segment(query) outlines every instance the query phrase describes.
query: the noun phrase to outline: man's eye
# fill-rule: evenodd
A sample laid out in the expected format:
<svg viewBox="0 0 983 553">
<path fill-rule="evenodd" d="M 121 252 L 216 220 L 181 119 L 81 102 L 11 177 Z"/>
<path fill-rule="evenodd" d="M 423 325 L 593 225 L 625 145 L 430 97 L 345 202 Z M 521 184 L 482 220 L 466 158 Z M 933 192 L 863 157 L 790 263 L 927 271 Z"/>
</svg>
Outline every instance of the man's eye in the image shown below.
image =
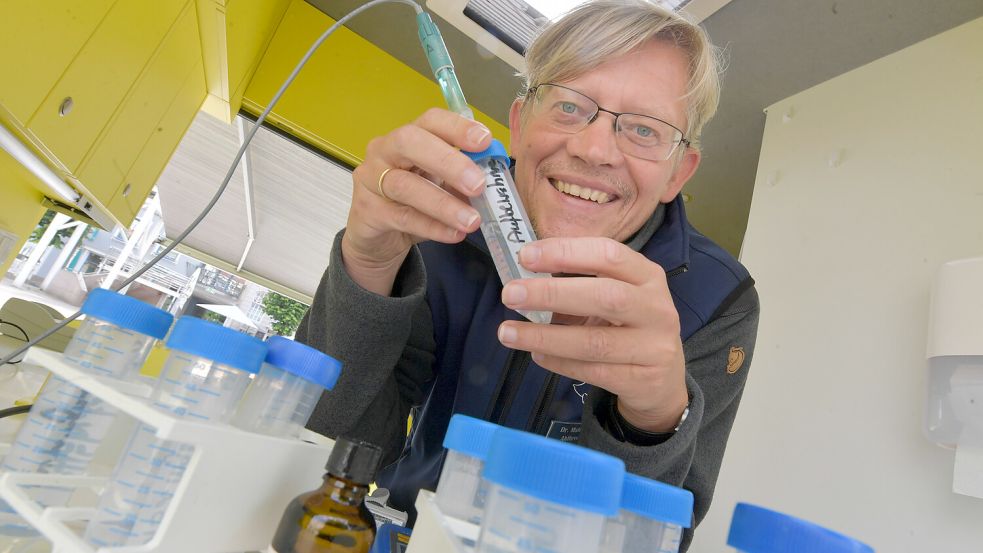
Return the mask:
<svg viewBox="0 0 983 553">
<path fill-rule="evenodd" d="M 578 110 L 578 106 L 571 102 L 560 102 L 559 105 L 559 109 L 566 114 L 575 114 Z"/>
<path fill-rule="evenodd" d="M 652 138 L 655 136 L 655 132 L 652 128 L 640 125 L 635 127 L 635 132 L 639 137 L 644 138 Z"/>
</svg>

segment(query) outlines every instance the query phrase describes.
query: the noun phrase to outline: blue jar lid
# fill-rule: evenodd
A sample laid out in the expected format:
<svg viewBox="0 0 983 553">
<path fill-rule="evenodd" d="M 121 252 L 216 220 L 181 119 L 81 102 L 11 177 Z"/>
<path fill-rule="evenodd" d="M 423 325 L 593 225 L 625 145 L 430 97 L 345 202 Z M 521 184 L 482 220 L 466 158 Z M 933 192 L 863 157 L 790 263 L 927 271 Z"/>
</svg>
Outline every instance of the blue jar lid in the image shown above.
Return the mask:
<svg viewBox="0 0 983 553">
<path fill-rule="evenodd" d="M 444 447 L 476 458 L 482 461 L 486 460 L 493 436 L 500 427 L 493 423 L 460 414 L 454 414 L 451 419 L 443 443 Z"/>
<path fill-rule="evenodd" d="M 268 346 L 259 339 L 208 321 L 189 316 L 179 318 L 166 343 L 167 347 L 195 355 L 254 374 L 258 372 L 266 356 Z"/>
<path fill-rule="evenodd" d="M 734 511 L 727 543 L 741 551 L 748 553 L 874 553 L 873 549 L 868 545 L 810 522 L 750 504 L 738 503 Z"/>
<path fill-rule="evenodd" d="M 268 350 L 265 361 L 287 372 L 298 376 L 329 390 L 333 388 L 341 372 L 341 363 L 332 357 L 314 348 L 280 336 L 273 336 L 267 340 Z"/>
<path fill-rule="evenodd" d="M 636 475 L 628 473 L 625 477 L 621 503 L 622 508 L 654 520 L 677 525 L 686 528 L 690 528 L 692 523 L 694 496 L 690 491 Z"/>
<path fill-rule="evenodd" d="M 494 434 L 485 465 L 484 477 L 492 482 L 530 496 L 582 510 L 609 516 L 614 515 L 619 509 L 625 472 L 624 464 L 620 459 L 582 447 L 537 435 L 505 428 L 501 428 Z"/>
<path fill-rule="evenodd" d="M 509 165 L 509 156 L 503 144 L 496 139 L 492 139 L 489 147 L 482 151 L 478 152 L 471 152 L 462 150 L 462 152 L 475 162 L 477 162 L 490 157 L 499 159 L 501 161 L 507 166 Z"/>
<path fill-rule="evenodd" d="M 106 289 L 98 288 L 89 292 L 87 297 L 81 308 L 82 313 L 126 329 L 159 339 L 164 338 L 173 321 L 173 316 L 165 311 L 159 309 L 139 300 Z"/>
</svg>

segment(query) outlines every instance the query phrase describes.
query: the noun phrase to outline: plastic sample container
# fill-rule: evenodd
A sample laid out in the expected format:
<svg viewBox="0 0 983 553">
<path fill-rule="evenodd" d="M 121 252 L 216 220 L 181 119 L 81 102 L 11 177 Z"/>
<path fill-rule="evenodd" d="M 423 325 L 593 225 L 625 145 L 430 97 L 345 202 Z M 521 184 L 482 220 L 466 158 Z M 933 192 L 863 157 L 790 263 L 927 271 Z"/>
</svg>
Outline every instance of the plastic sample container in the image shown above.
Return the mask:
<svg viewBox="0 0 983 553">
<path fill-rule="evenodd" d="M 801 519 L 757 506 L 739 502 L 734 511 L 727 543 L 742 553 L 874 553 L 873 549 L 864 543 Z"/>
<path fill-rule="evenodd" d="M 250 375 L 258 372 L 267 352 L 266 344 L 255 338 L 209 322 L 191 317 L 182 317 L 176 324 L 167 342 L 170 351 L 151 398 L 154 406 L 180 418 L 203 423 L 221 423 L 229 421 L 250 380 Z M 86 530 L 85 540 L 96 546 L 141 545 L 153 537 L 194 452 L 194 447 L 189 444 L 156 438 L 156 428 L 142 423 L 132 434 L 122 457 L 115 467 L 111 481 L 101 496 L 97 513 Z"/>
<path fill-rule="evenodd" d="M 509 157 L 503 144 L 494 138 L 486 150 L 479 152 L 463 152 L 484 171 L 486 178 L 483 195 L 471 199 L 472 206 L 478 211 L 481 221 L 481 231 L 503 285 L 514 279 L 541 277 L 550 277 L 550 274 L 531 272 L 518 263 L 518 252 L 526 244 L 537 240 L 535 232 L 522 204 L 509 169 Z M 534 322 L 548 324 L 553 316 L 550 312 L 521 310 L 520 314 Z"/>
<path fill-rule="evenodd" d="M 59 376 L 52 376 L 44 387 L 0 466 L 3 471 L 77 475 L 86 473 L 98 447 L 107 433 L 116 415 L 115 409 Z M 81 309 L 86 316 L 64 351 L 63 358 L 66 362 L 94 376 L 126 381 L 136 379 L 155 341 L 165 336 L 173 321 L 171 314 L 138 300 L 105 289 L 94 289 L 88 296 Z M 46 487 L 37 490 L 36 499 L 44 506 L 60 506 L 66 504 L 72 494 L 69 489 Z M 10 512 L 4 504 L 0 510 Z"/>
<path fill-rule="evenodd" d="M 677 553 L 681 542 L 683 528 L 691 527 L 694 499 L 691 491 L 629 473 L 625 475 L 619 516 L 607 520 L 601 553 L 632 553 L 640 551 L 650 551 L 654 553 Z"/>
<path fill-rule="evenodd" d="M 537 435 L 501 428 L 493 436 L 484 472 L 489 488 L 482 526 L 476 549 L 477 553 L 515 553 L 533 551 L 544 553 L 595 553 L 599 550 L 606 518 L 616 515 L 619 509 L 625 470 L 621 460 L 589 449 Z"/>
<path fill-rule="evenodd" d="M 448 450 L 436 492 L 436 502 L 443 514 L 471 522 L 480 525 L 487 494 L 487 484 L 481 477 L 493 436 L 500 427 L 493 423 L 459 414 L 455 414 L 450 421 L 443 445 Z"/>
<path fill-rule="evenodd" d="M 275 335 L 267 340 L 268 352 L 260 372 L 249 386 L 237 409 L 233 421 L 233 425 L 248 431 L 286 438 L 296 438 L 307 423 L 323 391 L 333 389 L 341 371 L 341 363 L 315 348 Z"/>
</svg>

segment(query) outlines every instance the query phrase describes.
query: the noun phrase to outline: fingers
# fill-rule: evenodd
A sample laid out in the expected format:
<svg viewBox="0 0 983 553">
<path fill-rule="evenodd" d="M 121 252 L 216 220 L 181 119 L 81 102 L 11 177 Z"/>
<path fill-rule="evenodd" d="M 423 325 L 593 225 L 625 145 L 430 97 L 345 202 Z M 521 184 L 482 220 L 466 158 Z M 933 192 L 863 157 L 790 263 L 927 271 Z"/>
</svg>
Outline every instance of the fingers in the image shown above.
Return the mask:
<svg viewBox="0 0 983 553">
<path fill-rule="evenodd" d="M 653 340 L 649 331 L 643 329 L 603 326 L 556 326 L 517 321 L 505 321 L 499 326 L 498 337 L 505 346 L 544 355 L 579 361 L 637 365 L 657 365 L 662 360 L 671 360 L 676 353 L 675 343 L 678 339 L 666 341 Z M 591 380 L 580 378 L 585 381 L 595 383 Z"/>
<path fill-rule="evenodd" d="M 556 273 L 586 274 L 612 278 L 631 284 L 639 285 L 649 283 L 654 279 L 665 281 L 665 272 L 661 267 L 623 244 L 608 238 L 592 237 L 590 238 L 549 238 L 524 246 L 520 252 L 520 261 L 524 267 L 534 272 Z"/>
<path fill-rule="evenodd" d="M 566 278 L 540 278 L 516 280 L 510 282 L 503 288 L 502 301 L 508 307 L 515 310 L 525 309 L 538 311 L 542 310 L 563 314 L 584 317 L 594 316 L 616 325 L 641 326 L 652 322 L 653 312 L 660 309 L 650 289 L 609 278 L 571 277 Z"/>
<path fill-rule="evenodd" d="M 413 172 L 397 169 L 390 169 L 373 187 L 359 180 L 364 190 L 353 197 L 353 212 L 372 215 L 360 217 L 362 221 L 380 232 L 394 230 L 417 237 L 417 240 L 433 240 L 450 243 L 463 239 L 464 235 L 475 230 L 480 223 L 477 211 L 465 202 Z"/>
<path fill-rule="evenodd" d="M 472 161 L 458 150 L 479 151 L 485 149 L 490 143 L 490 132 L 481 124 L 444 110 L 429 110 L 412 125 L 407 125 L 371 142 L 367 148 L 366 160 L 374 165 L 377 176 L 386 168 L 419 169 L 433 176 L 436 181 L 441 182 L 448 188 L 470 196 L 479 194 L 484 184 L 484 174 Z"/>
</svg>

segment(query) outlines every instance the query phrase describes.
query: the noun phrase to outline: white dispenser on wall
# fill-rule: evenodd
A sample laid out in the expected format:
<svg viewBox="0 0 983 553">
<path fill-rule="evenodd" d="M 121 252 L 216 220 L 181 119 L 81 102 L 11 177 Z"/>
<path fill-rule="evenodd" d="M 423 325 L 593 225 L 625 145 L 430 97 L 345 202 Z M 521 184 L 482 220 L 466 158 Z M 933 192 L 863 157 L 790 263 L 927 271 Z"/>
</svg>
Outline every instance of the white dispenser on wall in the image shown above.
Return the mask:
<svg viewBox="0 0 983 553">
<path fill-rule="evenodd" d="M 983 498 L 983 257 L 947 262 L 937 272 L 933 286 L 929 322 L 927 347 L 928 369 L 928 398 L 925 422 L 925 432 L 929 439 L 938 444 L 956 450 L 953 484 L 953 492 Z"/>
</svg>

